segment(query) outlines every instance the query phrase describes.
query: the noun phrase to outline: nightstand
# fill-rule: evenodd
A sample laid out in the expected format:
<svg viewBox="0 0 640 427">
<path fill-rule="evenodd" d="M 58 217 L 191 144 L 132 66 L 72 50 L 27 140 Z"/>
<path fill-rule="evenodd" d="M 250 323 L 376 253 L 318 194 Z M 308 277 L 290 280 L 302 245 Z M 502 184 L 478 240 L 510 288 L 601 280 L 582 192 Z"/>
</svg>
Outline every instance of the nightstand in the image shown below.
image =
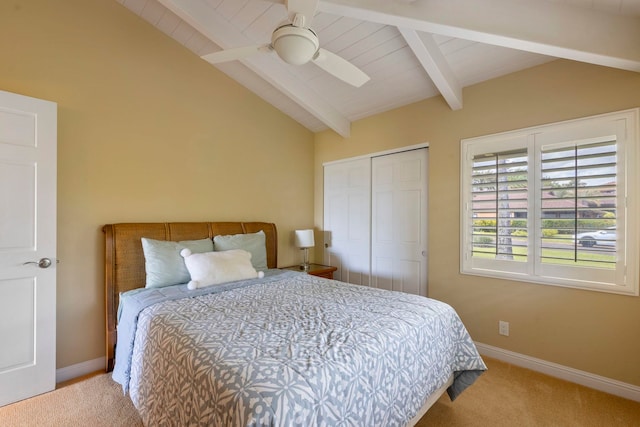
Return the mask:
<svg viewBox="0 0 640 427">
<path fill-rule="evenodd" d="M 331 279 L 333 279 L 333 272 L 337 270 L 337 267 L 330 266 L 318 264 L 311 263 L 309 269 L 307 272 L 309 274 L 320 277 Z M 303 272 L 303 271 L 300 265 L 294 265 L 296 266 L 281 267 L 281 269 L 285 269 L 294 271 Z"/>
</svg>

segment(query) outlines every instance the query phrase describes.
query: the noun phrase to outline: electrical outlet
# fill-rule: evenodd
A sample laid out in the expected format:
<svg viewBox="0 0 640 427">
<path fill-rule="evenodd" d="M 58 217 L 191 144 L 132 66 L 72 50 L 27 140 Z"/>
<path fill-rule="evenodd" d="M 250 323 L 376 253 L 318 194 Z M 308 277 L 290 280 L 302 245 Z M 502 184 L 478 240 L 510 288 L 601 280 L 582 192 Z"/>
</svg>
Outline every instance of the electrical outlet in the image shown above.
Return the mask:
<svg viewBox="0 0 640 427">
<path fill-rule="evenodd" d="M 500 335 L 509 336 L 509 322 L 503 321 L 499 321 L 499 333 Z"/>
</svg>

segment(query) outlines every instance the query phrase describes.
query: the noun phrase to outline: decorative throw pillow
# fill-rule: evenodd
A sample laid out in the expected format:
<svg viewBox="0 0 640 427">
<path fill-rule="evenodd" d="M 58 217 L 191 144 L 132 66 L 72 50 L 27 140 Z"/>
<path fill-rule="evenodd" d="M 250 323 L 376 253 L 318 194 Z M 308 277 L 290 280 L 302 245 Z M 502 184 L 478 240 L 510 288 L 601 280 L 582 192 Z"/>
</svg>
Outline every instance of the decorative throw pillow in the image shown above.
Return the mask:
<svg viewBox="0 0 640 427">
<path fill-rule="evenodd" d="M 147 288 L 168 286 L 183 283 L 187 283 L 190 279 L 189 273 L 184 263 L 184 259 L 180 255 L 180 251 L 185 248 L 189 248 L 194 253 L 209 252 L 213 250 L 213 242 L 209 239 L 191 240 L 178 242 L 157 240 L 146 238 L 141 239 L 145 259 L 146 283 Z"/>
<path fill-rule="evenodd" d="M 258 273 L 253 267 L 250 261 L 251 255 L 248 251 L 238 249 L 219 252 L 196 253 L 192 253 L 190 249 L 185 248 L 180 253 L 184 259 L 185 264 L 191 278 L 188 284 L 188 289 L 193 290 L 199 288 L 226 283 L 228 282 L 259 277 L 265 277 L 262 271 Z"/>
<path fill-rule="evenodd" d="M 260 230 L 259 232 L 255 233 L 228 235 L 223 235 L 215 236 L 213 240 L 215 251 L 225 251 L 235 249 L 241 249 L 251 253 L 251 262 L 254 268 L 259 271 L 267 270 L 266 239 L 264 231 Z"/>
</svg>

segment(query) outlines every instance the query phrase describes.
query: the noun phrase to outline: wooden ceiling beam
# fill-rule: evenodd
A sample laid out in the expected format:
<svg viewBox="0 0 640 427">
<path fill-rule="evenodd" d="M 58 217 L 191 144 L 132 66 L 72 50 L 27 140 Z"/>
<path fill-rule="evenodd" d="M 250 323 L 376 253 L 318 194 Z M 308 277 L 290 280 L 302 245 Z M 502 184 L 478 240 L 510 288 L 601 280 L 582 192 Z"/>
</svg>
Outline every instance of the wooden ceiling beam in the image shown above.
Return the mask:
<svg viewBox="0 0 640 427">
<path fill-rule="evenodd" d="M 555 2 L 531 0 L 425 0 L 418 2 L 410 2 L 379 0 L 321 0 L 318 10 L 328 13 L 355 18 L 422 32 L 458 38 L 550 56 L 632 71 L 640 72 L 640 18 L 630 15 L 607 13 L 585 7 Z"/>
<path fill-rule="evenodd" d="M 408 45 L 410 47 L 430 78 L 452 110 L 458 110 L 462 108 L 462 88 L 456 78 L 444 56 L 437 45 L 431 34 L 423 33 L 419 33 L 415 30 L 403 28 L 398 28 Z"/>
</svg>

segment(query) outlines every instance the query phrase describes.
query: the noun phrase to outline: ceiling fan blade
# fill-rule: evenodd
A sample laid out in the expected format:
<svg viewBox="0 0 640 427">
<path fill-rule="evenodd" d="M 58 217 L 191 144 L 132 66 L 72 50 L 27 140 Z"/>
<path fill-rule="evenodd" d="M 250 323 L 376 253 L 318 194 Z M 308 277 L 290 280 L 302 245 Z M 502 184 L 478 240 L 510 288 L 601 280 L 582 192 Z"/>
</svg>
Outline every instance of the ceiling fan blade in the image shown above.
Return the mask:
<svg viewBox="0 0 640 427">
<path fill-rule="evenodd" d="M 263 44 L 259 45 L 248 46 L 223 50 L 204 55 L 201 58 L 213 64 L 231 61 L 241 59 L 259 52 L 272 50 L 269 44 Z"/>
<path fill-rule="evenodd" d="M 365 83 L 370 80 L 370 77 L 357 67 L 348 61 L 333 53 L 322 48 L 320 48 L 316 56 L 313 60 L 315 64 L 327 72 L 340 79 L 356 87 L 360 87 Z"/>
<path fill-rule="evenodd" d="M 289 18 L 294 26 L 308 28 L 311 26 L 311 22 L 316 12 L 319 0 L 285 0 L 285 4 L 289 13 Z M 302 22 L 299 21 L 300 14 L 303 18 Z"/>
</svg>

